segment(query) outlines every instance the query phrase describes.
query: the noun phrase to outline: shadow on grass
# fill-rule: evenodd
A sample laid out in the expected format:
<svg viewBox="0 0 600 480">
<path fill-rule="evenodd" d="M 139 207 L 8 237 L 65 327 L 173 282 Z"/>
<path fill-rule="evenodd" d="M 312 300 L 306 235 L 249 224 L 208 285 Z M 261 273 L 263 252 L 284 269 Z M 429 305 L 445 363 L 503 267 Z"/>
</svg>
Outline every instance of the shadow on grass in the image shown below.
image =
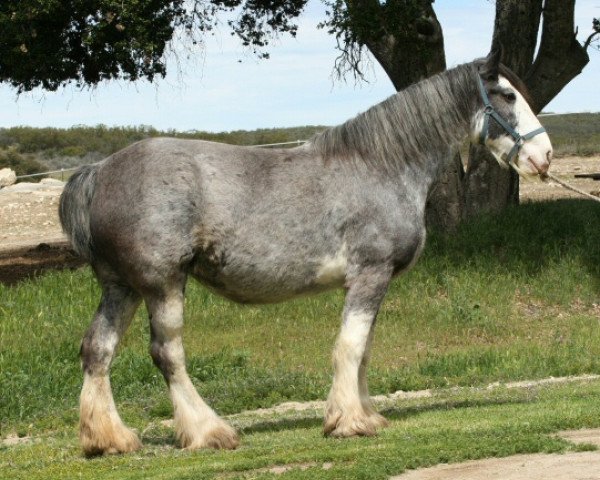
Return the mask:
<svg viewBox="0 0 600 480">
<path fill-rule="evenodd" d="M 404 407 L 398 406 L 385 408 L 379 412 L 390 420 L 405 420 L 425 413 L 439 411 L 495 406 L 524 404 L 533 402 L 535 398 L 497 398 L 475 399 L 449 400 L 444 400 L 426 405 L 416 405 Z"/>
<path fill-rule="evenodd" d="M 397 406 L 385 408 L 379 411 L 383 415 L 390 420 L 404 420 L 429 412 L 482 407 L 531 403 L 535 398 L 526 398 L 513 397 L 507 398 L 464 399 L 458 400 L 442 400 L 425 405 Z M 247 434 L 269 432 L 277 432 L 287 430 L 308 429 L 322 426 L 323 421 L 322 417 L 306 416 L 291 418 L 283 418 L 261 421 L 251 425 L 239 429 L 240 433 Z"/>
<path fill-rule="evenodd" d="M 286 430 L 297 430 L 314 428 L 322 425 L 323 421 L 322 417 L 306 416 L 304 417 L 282 418 L 260 421 L 248 426 L 239 428 L 240 433 L 244 434 L 248 434 L 268 432 L 278 432 Z"/>
<path fill-rule="evenodd" d="M 140 436 L 142 443 L 147 446 L 166 447 L 176 449 L 180 448 L 177 440 L 174 434 L 166 432 L 163 434 L 159 434 L 155 433 L 149 434 L 144 434 Z"/>
<path fill-rule="evenodd" d="M 600 207 L 597 203 L 587 200 L 560 199 L 555 201 L 527 203 L 506 210 L 499 214 L 488 214 L 461 225 L 454 234 L 448 235 L 432 232 L 425 255 L 432 258 L 442 257 L 447 264 L 460 265 L 480 259 L 485 262 L 496 262 L 510 273 L 522 272 L 530 275 L 540 273 L 548 263 L 566 255 L 578 257 L 581 263 L 595 279 L 597 288 L 600 288 Z"/>
</svg>

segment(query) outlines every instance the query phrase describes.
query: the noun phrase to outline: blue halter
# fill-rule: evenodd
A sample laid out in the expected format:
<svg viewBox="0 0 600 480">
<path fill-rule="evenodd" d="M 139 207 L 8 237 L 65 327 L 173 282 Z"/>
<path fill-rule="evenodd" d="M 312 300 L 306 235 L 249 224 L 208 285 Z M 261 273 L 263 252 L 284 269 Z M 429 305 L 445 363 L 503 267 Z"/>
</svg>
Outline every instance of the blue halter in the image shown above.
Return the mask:
<svg viewBox="0 0 600 480">
<path fill-rule="evenodd" d="M 503 119 L 490 102 L 488 95 L 483 82 L 480 76 L 478 76 L 478 81 L 480 92 L 484 106 L 484 123 L 479 138 L 479 143 L 485 146 L 485 141 L 488 135 L 490 117 L 494 119 L 510 136 L 514 139 L 515 143 L 513 147 L 507 155 L 506 162 L 510 165 L 512 161 L 526 141 L 546 131 L 543 127 L 536 129 L 524 135 L 520 135 L 508 122 Z"/>
</svg>

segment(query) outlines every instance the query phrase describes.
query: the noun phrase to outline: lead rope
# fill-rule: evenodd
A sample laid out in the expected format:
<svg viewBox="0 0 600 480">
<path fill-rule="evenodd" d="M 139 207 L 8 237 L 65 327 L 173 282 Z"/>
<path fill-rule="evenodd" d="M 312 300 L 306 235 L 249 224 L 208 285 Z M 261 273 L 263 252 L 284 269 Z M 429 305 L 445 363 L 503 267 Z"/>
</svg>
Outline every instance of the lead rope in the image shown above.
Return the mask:
<svg viewBox="0 0 600 480">
<path fill-rule="evenodd" d="M 600 198 L 590 194 L 584 191 L 579 189 L 549 173 L 540 174 L 541 179 L 545 182 L 549 179 L 557 183 L 566 189 L 572 191 L 581 195 L 596 202 L 600 202 Z M 515 166 L 511 163 L 511 167 L 518 173 L 519 173 Z"/>
<path fill-rule="evenodd" d="M 566 189 L 572 191 L 597 202 L 600 202 L 600 198 L 590 194 L 584 191 L 579 189 L 564 181 L 559 179 L 551 174 L 545 174 L 542 178 L 543 180 L 550 179 L 555 182 L 559 184 Z"/>
</svg>

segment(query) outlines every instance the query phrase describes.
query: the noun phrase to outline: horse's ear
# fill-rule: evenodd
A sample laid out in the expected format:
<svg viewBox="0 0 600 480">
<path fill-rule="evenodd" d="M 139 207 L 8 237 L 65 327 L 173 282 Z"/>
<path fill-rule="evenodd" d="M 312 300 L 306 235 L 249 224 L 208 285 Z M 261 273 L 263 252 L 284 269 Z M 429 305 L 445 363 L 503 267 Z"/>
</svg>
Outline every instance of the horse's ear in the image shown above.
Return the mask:
<svg viewBox="0 0 600 480">
<path fill-rule="evenodd" d="M 499 67 L 501 59 L 503 55 L 503 46 L 499 44 L 494 46 L 492 50 L 485 59 L 480 71 L 481 76 L 486 80 L 491 81 L 497 81 L 499 74 Z"/>
</svg>

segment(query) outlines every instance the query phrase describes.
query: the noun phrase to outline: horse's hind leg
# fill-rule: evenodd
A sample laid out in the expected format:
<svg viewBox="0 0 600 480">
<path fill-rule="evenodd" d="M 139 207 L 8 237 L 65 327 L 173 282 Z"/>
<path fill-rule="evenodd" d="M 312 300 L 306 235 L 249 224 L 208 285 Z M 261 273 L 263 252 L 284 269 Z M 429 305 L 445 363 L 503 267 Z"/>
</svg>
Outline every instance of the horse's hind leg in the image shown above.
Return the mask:
<svg viewBox="0 0 600 480">
<path fill-rule="evenodd" d="M 377 428 L 387 425 L 387 421 L 373 409 L 368 393 L 366 378 L 366 371 L 375 320 L 380 304 L 385 294 L 391 276 L 388 269 L 381 268 L 363 272 L 353 280 L 347 292 L 343 316 L 343 323 L 333 352 L 334 374 L 333 384 L 327 402 L 324 423 L 324 434 L 333 436 L 344 437 L 359 435 L 375 435 Z"/>
<path fill-rule="evenodd" d="M 80 442 L 85 454 L 89 456 L 107 453 L 125 453 L 139 449 L 141 444 L 137 436 L 123 424 L 116 409 L 109 380 L 109 370 L 117 345 L 128 326 L 140 302 L 140 297 L 129 288 L 112 284 L 104 284 L 102 298 L 92 324 L 85 335 L 81 347 L 81 355 L 84 379 L 80 400 Z"/>
<path fill-rule="evenodd" d="M 150 315 L 152 343 L 151 354 L 154 362 L 163 374 L 168 385 L 174 409 L 174 423 L 177 437 L 182 447 L 187 449 L 212 448 L 222 448 L 231 449 L 236 448 L 239 442 L 236 432 L 207 405 L 198 394 L 187 374 L 182 339 L 183 317 L 183 280 L 179 288 L 170 290 L 160 294 L 155 293 L 145 298 Z"/>
</svg>

